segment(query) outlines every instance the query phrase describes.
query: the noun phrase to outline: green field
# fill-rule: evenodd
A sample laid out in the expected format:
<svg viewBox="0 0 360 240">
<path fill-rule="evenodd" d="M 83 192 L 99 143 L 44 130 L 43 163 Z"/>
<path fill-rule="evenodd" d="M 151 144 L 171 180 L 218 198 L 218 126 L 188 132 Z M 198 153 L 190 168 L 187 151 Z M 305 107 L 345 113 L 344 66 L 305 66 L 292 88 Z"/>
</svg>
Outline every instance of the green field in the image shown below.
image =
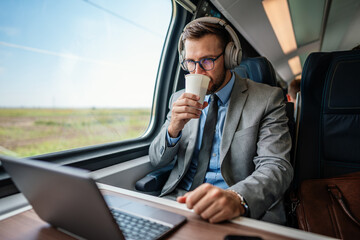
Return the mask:
<svg viewBox="0 0 360 240">
<path fill-rule="evenodd" d="M 139 137 L 146 131 L 150 120 L 150 109 L 67 109 L 23 108 L 0 108 L 0 153 L 10 155 L 15 155 L 21 157 L 31 156 L 81 147 L 119 141 Z"/>
</svg>

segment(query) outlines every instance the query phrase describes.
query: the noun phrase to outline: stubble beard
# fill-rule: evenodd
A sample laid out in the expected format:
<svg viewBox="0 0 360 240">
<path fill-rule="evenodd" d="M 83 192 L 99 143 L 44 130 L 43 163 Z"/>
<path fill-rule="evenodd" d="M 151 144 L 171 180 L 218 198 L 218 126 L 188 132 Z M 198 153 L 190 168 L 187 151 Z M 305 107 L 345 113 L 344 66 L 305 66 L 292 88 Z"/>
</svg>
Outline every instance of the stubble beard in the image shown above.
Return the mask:
<svg viewBox="0 0 360 240">
<path fill-rule="evenodd" d="M 226 74 L 226 70 L 224 70 L 221 75 L 220 75 L 218 79 L 213 80 L 213 79 L 210 80 L 213 84 L 211 88 L 212 89 L 208 89 L 206 95 L 215 93 L 216 92 L 220 89 L 225 81 Z M 216 81 L 217 80 L 219 79 L 221 81 Z"/>
</svg>

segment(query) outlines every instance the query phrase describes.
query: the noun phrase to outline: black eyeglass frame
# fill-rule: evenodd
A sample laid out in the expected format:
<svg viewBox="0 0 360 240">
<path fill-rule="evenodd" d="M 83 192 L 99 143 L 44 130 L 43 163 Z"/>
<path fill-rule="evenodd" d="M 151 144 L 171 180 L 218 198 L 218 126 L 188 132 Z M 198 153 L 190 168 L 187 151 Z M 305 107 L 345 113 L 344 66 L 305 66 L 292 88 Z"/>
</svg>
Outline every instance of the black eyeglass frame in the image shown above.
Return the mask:
<svg viewBox="0 0 360 240">
<path fill-rule="evenodd" d="M 221 54 L 214 58 L 205 58 L 198 60 L 200 61 L 189 60 L 185 60 L 181 63 L 184 68 L 186 71 L 191 72 L 192 72 L 196 70 L 196 64 L 198 63 L 201 68 L 206 71 L 212 71 L 210 70 L 214 69 L 215 63 L 215 61 L 223 55 L 225 51 L 224 50 Z M 202 64 L 202 63 L 207 60 L 213 61 L 212 62 L 212 68 L 210 69 L 205 69 Z M 190 62 L 194 63 L 194 69 L 191 71 L 187 68 L 187 63 Z"/>
</svg>

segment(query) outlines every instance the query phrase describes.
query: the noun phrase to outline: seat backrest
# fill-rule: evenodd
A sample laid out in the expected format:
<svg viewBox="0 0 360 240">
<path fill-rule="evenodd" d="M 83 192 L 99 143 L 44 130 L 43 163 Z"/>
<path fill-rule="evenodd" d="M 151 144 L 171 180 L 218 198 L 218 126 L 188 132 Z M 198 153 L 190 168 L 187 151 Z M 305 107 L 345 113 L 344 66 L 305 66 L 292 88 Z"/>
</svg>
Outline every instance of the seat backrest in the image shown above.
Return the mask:
<svg viewBox="0 0 360 240">
<path fill-rule="evenodd" d="M 256 82 L 266 84 L 272 86 L 277 86 L 276 74 L 272 65 L 265 57 L 256 57 L 252 58 L 243 59 L 241 63 L 238 67 L 234 68 L 234 70 L 239 76 L 244 78 L 248 78 Z M 288 124 L 289 130 L 292 140 L 294 147 L 295 137 L 295 125 L 294 110 L 294 106 L 292 102 L 286 102 L 286 114 L 288 118 Z M 293 163 L 293 149 L 292 147 L 291 158 L 291 163 Z M 286 100 L 285 96 L 284 97 Z"/>
<path fill-rule="evenodd" d="M 302 180 L 316 178 L 332 177 L 356 171 L 360 171 L 360 58 L 360 51 L 340 51 L 342 52 L 320 53 L 314 53 L 310 54 L 305 63 L 302 74 L 301 87 L 301 105 L 296 153 L 295 176 L 295 181 L 298 185 Z"/>
<path fill-rule="evenodd" d="M 267 84 L 271 86 L 276 86 L 277 84 L 276 79 L 276 75 L 273 67 L 269 61 L 264 57 L 254 57 L 256 58 L 251 58 L 243 59 L 238 67 L 234 68 L 234 71 L 240 76 L 244 78 L 248 78 L 256 82 Z"/>
</svg>

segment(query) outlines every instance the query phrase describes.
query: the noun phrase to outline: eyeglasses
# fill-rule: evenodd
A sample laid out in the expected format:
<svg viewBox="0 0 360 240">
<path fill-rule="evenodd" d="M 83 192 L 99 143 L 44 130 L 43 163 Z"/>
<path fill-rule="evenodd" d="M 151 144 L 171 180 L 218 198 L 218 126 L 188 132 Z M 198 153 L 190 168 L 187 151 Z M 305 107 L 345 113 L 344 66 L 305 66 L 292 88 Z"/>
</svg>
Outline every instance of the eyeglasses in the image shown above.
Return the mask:
<svg viewBox="0 0 360 240">
<path fill-rule="evenodd" d="M 198 63 L 201 68 L 206 71 L 209 71 L 213 69 L 215 64 L 214 63 L 220 56 L 224 54 L 224 52 L 223 52 L 215 58 L 204 58 L 198 61 L 190 60 L 185 60 L 181 63 L 185 70 L 191 72 L 195 71 L 196 67 L 196 63 Z"/>
</svg>

